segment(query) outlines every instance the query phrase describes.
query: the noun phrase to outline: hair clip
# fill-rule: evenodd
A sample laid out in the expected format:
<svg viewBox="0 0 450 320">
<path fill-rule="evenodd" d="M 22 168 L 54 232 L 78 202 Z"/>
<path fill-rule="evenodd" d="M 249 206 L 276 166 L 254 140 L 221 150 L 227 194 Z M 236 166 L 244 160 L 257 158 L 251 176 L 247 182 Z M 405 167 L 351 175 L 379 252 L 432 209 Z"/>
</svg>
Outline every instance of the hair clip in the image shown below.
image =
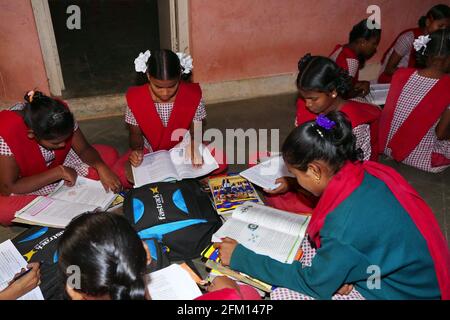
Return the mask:
<svg viewBox="0 0 450 320">
<path fill-rule="evenodd" d="M 134 60 L 135 68 L 136 72 L 139 72 L 146 73 L 147 69 L 147 62 L 151 55 L 151 52 L 148 50 L 144 53 L 141 52 L 138 57 Z"/>
<path fill-rule="evenodd" d="M 180 61 L 180 64 L 183 69 L 183 73 L 185 74 L 189 74 L 192 71 L 193 67 L 193 61 L 192 57 L 188 54 L 181 52 L 177 52 L 179 53 L 176 53 Z"/>
<path fill-rule="evenodd" d="M 29 103 L 31 103 L 33 100 L 34 94 L 35 96 L 35 91 L 33 90 L 29 91 L 27 94 Z"/>
<path fill-rule="evenodd" d="M 431 41 L 431 39 L 429 35 L 425 35 L 427 36 L 420 36 L 416 39 L 415 40 L 413 44 L 415 50 L 418 52 L 423 49 L 422 54 L 424 53 L 426 48 L 427 48 L 427 44 Z"/>
<path fill-rule="evenodd" d="M 328 131 L 334 128 L 336 124 L 336 123 L 325 116 L 326 115 L 320 114 L 316 119 L 316 124 L 321 127 L 327 130 Z"/>
<path fill-rule="evenodd" d="M 323 133 L 318 129 L 320 128 L 315 127 L 315 129 L 319 135 L 323 138 L 324 138 L 324 137 Z"/>
</svg>

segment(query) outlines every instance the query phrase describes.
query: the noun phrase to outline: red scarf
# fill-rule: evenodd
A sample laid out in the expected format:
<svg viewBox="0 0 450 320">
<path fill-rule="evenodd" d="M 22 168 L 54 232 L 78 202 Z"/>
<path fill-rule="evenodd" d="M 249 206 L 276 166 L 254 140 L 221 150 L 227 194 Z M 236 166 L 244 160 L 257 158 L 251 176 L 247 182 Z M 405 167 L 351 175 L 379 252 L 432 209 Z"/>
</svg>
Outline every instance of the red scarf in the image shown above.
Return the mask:
<svg viewBox="0 0 450 320">
<path fill-rule="evenodd" d="M 151 145 L 153 151 L 164 150 L 169 150 L 181 141 L 183 137 L 180 137 L 178 140 L 172 141 L 172 133 L 178 129 L 184 129 L 189 130 L 202 96 L 201 87 L 196 83 L 188 83 L 180 81 L 179 86 L 174 105 L 167 127 L 164 126 L 154 104 L 148 84 L 130 88 L 126 95 L 128 105 L 136 119 L 144 135 Z"/>
<path fill-rule="evenodd" d="M 349 68 L 348 64 L 347 59 L 355 59 L 359 61 L 357 54 L 351 49 L 347 47 L 338 44 L 330 55 L 330 58 L 338 50 L 342 47 L 342 50 L 336 58 L 336 64 L 343 69 L 349 72 Z M 353 82 L 357 82 L 359 79 L 359 67 L 357 71 L 357 72 L 353 78 Z"/>
<path fill-rule="evenodd" d="M 428 131 L 441 116 L 448 106 L 450 101 L 450 76 L 444 75 L 415 108 L 397 131 L 389 142 L 387 141 L 397 104 L 404 87 L 416 69 L 400 69 L 394 74 L 386 102 L 380 120 L 380 131 L 379 140 L 380 144 L 379 148 L 382 153 L 386 148 L 386 146 L 392 150 L 391 156 L 397 161 L 402 162 L 414 150 Z"/>
<path fill-rule="evenodd" d="M 320 199 L 318 204 L 313 213 L 312 218 L 308 227 L 308 233 L 311 240 L 315 243 L 317 248 L 321 247 L 320 236 L 320 231 L 324 224 L 327 215 L 333 212 L 362 182 L 365 172 L 379 179 L 384 182 L 408 214 L 426 241 L 429 251 L 434 263 L 437 278 L 440 288 L 442 299 L 446 300 L 450 299 L 450 253 L 446 240 L 443 235 L 433 213 L 426 203 L 404 178 L 393 169 L 389 167 L 375 162 L 368 161 L 361 163 L 348 163 L 332 178 Z"/>
<path fill-rule="evenodd" d="M 379 152 L 378 147 L 378 133 L 379 119 L 381 112 L 377 106 L 358 102 L 350 100 L 347 100 L 340 110 L 340 111 L 347 115 L 347 116 L 351 122 L 352 128 L 356 127 L 363 124 L 370 124 L 371 152 L 370 160 L 377 161 Z M 297 125 L 316 119 L 317 115 L 309 111 L 303 99 L 299 98 L 297 101 Z"/>
<path fill-rule="evenodd" d="M 28 136 L 28 128 L 19 114 L 13 111 L 6 111 L 0 112 L 0 135 L 5 140 L 14 156 L 16 162 L 19 168 L 20 177 L 26 177 L 38 174 L 63 164 L 72 145 L 72 136 L 67 140 L 64 148 L 55 150 L 54 149 L 55 157 L 50 166 L 47 167 L 46 163 L 38 144 L 35 139 L 30 139 Z"/>
<path fill-rule="evenodd" d="M 384 64 L 387 58 L 390 51 L 395 45 L 400 37 L 405 34 L 413 31 L 414 37 L 416 40 L 419 36 L 424 35 L 422 29 L 418 28 L 413 28 L 404 31 L 400 33 L 384 54 L 380 64 Z M 416 67 L 416 52 L 414 48 L 414 46 L 412 46 L 409 57 L 408 66 L 410 68 L 412 68 Z M 379 76 L 378 83 L 390 83 L 392 79 L 392 75 L 388 75 L 384 72 Z"/>
</svg>

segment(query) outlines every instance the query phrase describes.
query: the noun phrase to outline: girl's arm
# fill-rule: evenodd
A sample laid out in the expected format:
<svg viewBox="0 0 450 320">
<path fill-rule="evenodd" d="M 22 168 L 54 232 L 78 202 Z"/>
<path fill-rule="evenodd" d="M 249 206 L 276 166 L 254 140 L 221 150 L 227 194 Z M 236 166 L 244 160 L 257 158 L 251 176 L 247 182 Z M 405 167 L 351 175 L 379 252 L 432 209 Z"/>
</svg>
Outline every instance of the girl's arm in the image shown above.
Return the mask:
<svg viewBox="0 0 450 320">
<path fill-rule="evenodd" d="M 438 140 L 450 140 L 450 108 L 448 108 L 444 113 L 435 129 Z"/>
<path fill-rule="evenodd" d="M 189 154 L 193 165 L 196 166 L 201 166 L 203 163 L 203 159 L 199 152 L 199 148 L 200 144 L 202 144 L 204 132 L 206 124 L 206 119 L 205 119 L 201 121 L 193 121 L 190 127 L 190 139 L 191 139 L 189 147 L 190 147 Z M 196 140 L 195 130 L 196 130 L 200 129 L 200 125 L 201 123 L 201 130 L 200 141 Z"/>
<path fill-rule="evenodd" d="M 142 132 L 139 126 L 137 126 L 129 124 L 128 126 L 129 130 L 129 140 L 130 148 L 133 150 L 138 150 L 142 151 L 144 147 L 144 140 Z"/>
<path fill-rule="evenodd" d="M 253 277 L 273 285 L 290 289 L 305 294 L 314 298 L 325 299 L 330 299 L 345 283 L 354 283 L 368 278 L 367 268 L 370 264 L 361 254 L 348 245 L 341 243 L 335 239 L 322 239 L 322 247 L 316 251 L 316 256 L 313 258 L 311 267 L 303 267 L 301 263 L 297 261 L 291 264 L 282 263 L 266 256 L 257 254 L 241 245 L 237 246 L 232 254 L 230 265 L 231 269 L 240 271 Z"/>
<path fill-rule="evenodd" d="M 72 141 L 72 147 L 77 154 L 83 162 L 96 169 L 99 175 L 101 183 L 102 183 L 106 191 L 113 190 L 111 191 L 118 192 L 121 188 L 121 184 L 119 179 L 116 174 L 112 172 L 110 168 L 104 163 L 97 151 L 88 143 L 81 130 L 77 129 L 74 133 Z"/>
<path fill-rule="evenodd" d="M 19 168 L 13 156 L 0 156 L 0 193 L 3 195 L 8 196 L 12 194 L 27 194 L 38 190 L 45 186 L 63 179 L 69 182 L 69 184 L 75 183 L 77 175 L 73 169 L 60 166 L 50 169 L 42 173 L 28 177 L 20 178 L 19 175 Z"/>
<path fill-rule="evenodd" d="M 400 62 L 402 58 L 402 56 L 398 54 L 394 49 L 391 54 L 385 68 L 384 73 L 388 75 L 393 75 L 394 73 L 397 69 L 397 67 Z"/>
</svg>

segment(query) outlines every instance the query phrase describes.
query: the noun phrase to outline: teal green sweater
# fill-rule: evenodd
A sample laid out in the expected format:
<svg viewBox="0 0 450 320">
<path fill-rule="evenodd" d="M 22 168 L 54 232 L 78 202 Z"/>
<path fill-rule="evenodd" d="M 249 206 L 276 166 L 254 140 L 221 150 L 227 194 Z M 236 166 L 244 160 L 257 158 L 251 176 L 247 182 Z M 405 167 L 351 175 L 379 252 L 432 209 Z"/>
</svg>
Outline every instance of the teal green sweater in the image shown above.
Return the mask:
<svg viewBox="0 0 450 320">
<path fill-rule="evenodd" d="M 285 264 L 265 256 L 256 254 L 241 245 L 237 246 L 232 255 L 230 267 L 276 286 L 285 287 L 318 299 L 330 299 L 343 284 L 354 284 L 355 288 L 367 299 L 440 299 L 440 293 L 433 262 L 428 250 L 426 242 L 407 213 L 382 181 L 366 173 L 361 185 L 333 211 L 328 215 L 321 230 L 321 245 L 312 261 L 312 266 L 303 268 L 300 262 Z M 373 279 L 376 274 L 374 266 L 378 266 L 381 278 L 379 284 Z"/>
</svg>

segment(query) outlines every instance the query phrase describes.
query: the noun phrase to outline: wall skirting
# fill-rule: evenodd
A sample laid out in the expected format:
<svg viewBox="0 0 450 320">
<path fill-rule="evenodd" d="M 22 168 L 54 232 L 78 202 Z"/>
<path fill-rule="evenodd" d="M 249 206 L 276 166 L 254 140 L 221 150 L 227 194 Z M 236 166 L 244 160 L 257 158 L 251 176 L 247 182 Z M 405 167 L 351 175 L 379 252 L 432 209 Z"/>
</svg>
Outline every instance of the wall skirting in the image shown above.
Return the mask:
<svg viewBox="0 0 450 320">
<path fill-rule="evenodd" d="M 280 75 L 249 79 L 230 81 L 226 81 L 215 83 L 202 83 L 203 97 L 207 105 L 229 101 L 236 101 L 268 96 L 296 93 L 297 89 L 295 85 L 296 73 L 289 73 Z M 123 115 L 126 104 L 125 93 L 70 99 L 67 101 L 77 120 L 82 120 L 100 118 Z M 378 76 L 379 64 L 369 64 L 361 73 L 360 78 L 368 80 L 374 79 Z M 8 102 L 0 101 L 0 109 L 4 109 L 12 105 Z"/>
</svg>

